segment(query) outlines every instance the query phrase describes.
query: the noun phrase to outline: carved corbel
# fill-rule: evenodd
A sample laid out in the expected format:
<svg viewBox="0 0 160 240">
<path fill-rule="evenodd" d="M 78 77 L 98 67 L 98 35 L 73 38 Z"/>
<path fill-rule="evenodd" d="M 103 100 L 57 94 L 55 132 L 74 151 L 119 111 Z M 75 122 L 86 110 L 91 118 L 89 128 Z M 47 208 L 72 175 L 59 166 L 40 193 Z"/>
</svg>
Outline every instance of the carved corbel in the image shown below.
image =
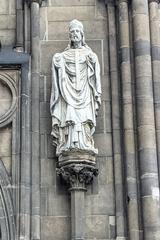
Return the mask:
<svg viewBox="0 0 160 240">
<path fill-rule="evenodd" d="M 92 166 L 81 164 L 74 164 L 72 165 L 68 165 L 57 169 L 57 174 L 70 186 L 70 190 L 74 189 L 78 189 L 83 188 L 83 190 L 85 190 L 85 186 L 91 184 L 95 175 L 96 177 L 98 174 L 98 169 Z"/>
</svg>

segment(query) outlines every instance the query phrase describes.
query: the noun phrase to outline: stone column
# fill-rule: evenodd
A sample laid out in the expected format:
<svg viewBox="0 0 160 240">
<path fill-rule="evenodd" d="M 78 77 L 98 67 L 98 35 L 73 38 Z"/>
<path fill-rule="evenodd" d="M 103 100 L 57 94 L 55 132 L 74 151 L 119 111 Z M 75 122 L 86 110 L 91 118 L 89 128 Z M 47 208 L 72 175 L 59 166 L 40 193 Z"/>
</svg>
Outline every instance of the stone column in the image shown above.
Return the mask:
<svg viewBox="0 0 160 240">
<path fill-rule="evenodd" d="M 117 240 L 122 240 L 126 239 L 125 217 L 124 198 L 123 179 L 122 162 L 121 143 L 121 139 L 120 112 L 120 95 L 119 97 L 120 90 L 118 74 L 117 53 L 117 38 L 116 34 L 115 9 L 115 1 L 113 0 L 107 0 L 106 3 L 107 7 L 108 19 L 108 23 L 109 45 L 109 49 L 110 79 L 111 83 L 112 113 L 112 121 L 113 143 L 113 150 L 114 170 L 115 182 L 116 214 L 116 232 Z"/>
<path fill-rule="evenodd" d="M 56 170 L 59 176 L 60 175 L 67 183 L 69 187 L 69 190 L 71 194 L 71 240 L 84 240 L 85 238 L 85 192 L 87 191 L 86 186 L 92 182 L 94 176 L 98 175 L 98 171 L 95 167 L 94 157 L 87 154 L 83 155 L 81 153 L 75 152 L 74 154 L 70 154 L 66 156 L 62 156 L 59 160 L 59 164 L 60 168 Z"/>
<path fill-rule="evenodd" d="M 23 4 L 24 6 L 23 0 L 17 0 L 16 3 L 16 45 L 15 47 L 17 51 L 23 51 L 24 39 L 24 35 L 23 26 L 24 28 L 23 21 L 24 18 L 23 13 Z"/>
<path fill-rule="evenodd" d="M 152 74 L 153 78 L 154 94 L 155 117 L 156 125 L 157 146 L 158 159 L 159 165 L 159 174 L 160 172 L 160 120 L 159 122 L 160 118 L 160 56 L 159 58 L 160 52 L 160 45 L 159 26 L 159 0 L 150 0 L 149 3 L 150 26 L 151 38 L 151 46 L 152 66 Z"/>
<path fill-rule="evenodd" d="M 159 208 L 160 204 L 159 197 L 159 188 L 158 175 L 157 156 L 156 141 L 153 97 L 152 75 L 151 64 L 150 41 L 150 34 L 148 10 L 148 0 L 132 0 L 132 11 L 134 34 L 134 42 L 135 64 L 136 90 L 137 119 L 138 141 L 138 147 L 139 161 L 140 171 L 141 191 L 142 213 L 143 220 L 144 238 L 145 240 L 149 240 L 153 239 L 158 240 L 160 235 L 160 219 Z"/>
<path fill-rule="evenodd" d="M 128 236 L 130 240 L 139 240 L 139 229 L 138 208 L 137 185 L 136 163 L 135 142 L 134 132 L 133 115 L 133 104 L 131 72 L 131 65 L 130 46 L 129 27 L 128 4 L 128 0 L 119 0 L 118 4 L 119 16 L 119 21 L 120 53 L 120 58 L 121 76 L 122 88 L 123 120 L 124 154 L 125 168 L 126 172 L 125 176 L 127 187 L 127 196 L 128 202 L 127 200 L 128 206 L 127 204 L 128 212 Z"/>
<path fill-rule="evenodd" d="M 40 112 L 39 93 L 40 71 L 40 13 L 39 15 L 40 10 L 40 6 L 42 2 L 41 0 L 27 0 L 28 5 L 31 10 L 31 118 L 32 124 L 31 122 L 32 146 L 31 144 L 32 152 L 31 170 L 32 174 L 32 193 L 31 198 L 32 202 L 31 213 L 31 239 L 36 240 L 40 239 L 40 162 L 39 158 L 40 146 Z"/>
</svg>

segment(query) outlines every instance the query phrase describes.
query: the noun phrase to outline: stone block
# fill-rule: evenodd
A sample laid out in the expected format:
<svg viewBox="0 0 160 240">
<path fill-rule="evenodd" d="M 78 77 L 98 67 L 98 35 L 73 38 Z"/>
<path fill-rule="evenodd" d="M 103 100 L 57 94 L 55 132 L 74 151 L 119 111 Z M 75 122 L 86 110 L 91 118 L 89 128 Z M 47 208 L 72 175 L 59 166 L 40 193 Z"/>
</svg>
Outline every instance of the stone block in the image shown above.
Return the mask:
<svg viewBox="0 0 160 240">
<path fill-rule="evenodd" d="M 148 16 L 143 14 L 137 14 L 136 17 L 133 18 L 134 24 L 134 28 L 136 29 L 134 33 L 134 41 L 142 40 L 145 41 L 150 41 L 150 36 L 149 27 L 148 20 Z M 142 24 L 139 24 L 140 23 Z"/>
<path fill-rule="evenodd" d="M 153 61 L 153 72 L 154 84 L 155 88 L 154 90 L 156 91 L 157 87 L 159 91 L 160 87 L 160 81 L 159 77 L 160 73 L 160 47 L 156 47 L 158 48 L 155 48 L 155 53 L 158 53 L 157 61 L 156 59 L 154 60 L 153 58 L 154 63 Z M 159 95 L 155 93 L 155 97 L 157 95 Z"/>
<path fill-rule="evenodd" d="M 133 106 L 131 102 L 129 103 L 124 103 L 123 106 L 123 114 L 124 112 L 123 117 L 125 131 L 130 130 L 130 132 L 133 128 Z"/>
<path fill-rule="evenodd" d="M 55 164 L 56 166 L 55 159 L 46 159 L 48 158 L 43 159 L 45 158 L 41 159 L 41 186 L 46 187 L 51 187 L 55 185 L 56 183 L 56 169 Z"/>
<path fill-rule="evenodd" d="M 48 40 L 48 23 L 47 12 L 47 8 L 45 7 L 41 7 L 40 10 L 40 39 L 43 40 Z"/>
<path fill-rule="evenodd" d="M 159 198 L 158 194 L 157 196 L 151 195 L 153 196 L 150 196 L 142 198 L 142 201 L 143 209 L 146 210 L 143 217 L 145 219 L 143 219 L 145 223 L 145 225 L 148 229 L 148 230 L 152 228 L 153 227 L 160 227 L 159 224 L 159 220 L 158 222 L 159 216 Z"/>
<path fill-rule="evenodd" d="M 16 16 L 14 15 L 0 15 L 0 23 L 1 21 L 0 28 L 2 30 L 11 29 L 15 29 L 16 25 Z"/>
<path fill-rule="evenodd" d="M 9 12 L 9 1 L 3 0 L 1 0 L 0 14 L 8 14 Z"/>
<path fill-rule="evenodd" d="M 105 123 L 105 131 L 106 133 L 110 133 L 112 131 L 111 120 L 111 102 L 109 101 L 105 101 L 105 106 L 104 104 L 105 110 L 104 108 L 105 115 L 104 113 Z"/>
<path fill-rule="evenodd" d="M 114 214 L 114 190 L 113 181 L 111 184 L 99 185 L 98 187 L 99 189 L 98 194 L 92 195 L 94 194 L 89 195 L 87 192 L 86 199 L 86 204 L 85 202 L 86 210 L 86 215 L 110 215 Z M 104 192 L 104 188 L 105 186 L 105 190 Z"/>
<path fill-rule="evenodd" d="M 48 10 L 48 21 L 50 22 L 67 21 L 71 21 L 73 19 L 78 18 L 78 20 L 85 20 L 94 19 L 95 15 L 95 7 L 93 6 L 71 6 L 65 7 L 59 6 L 61 7 L 49 7 Z"/>
<path fill-rule="evenodd" d="M 110 82 L 109 75 L 107 74 L 106 74 L 102 76 L 101 74 L 101 80 L 102 94 L 102 100 L 110 101 L 111 100 L 110 87 Z"/>
<path fill-rule="evenodd" d="M 16 12 L 16 0 L 9 0 L 9 14 L 14 14 L 15 16 Z M 6 2 L 7 2 L 7 1 L 6 0 Z"/>
<path fill-rule="evenodd" d="M 128 27 L 129 29 L 128 22 L 124 21 L 125 22 L 120 22 L 120 28 L 122 29 L 121 32 L 122 30 L 121 38 L 120 42 L 121 40 L 121 47 L 129 47 L 130 46 L 129 39 L 130 39 L 129 35 L 129 31 Z"/>
<path fill-rule="evenodd" d="M 139 156 L 141 160 L 140 163 L 141 170 L 141 174 L 154 173 L 152 174 L 157 173 L 157 164 L 155 165 L 157 157 L 156 152 L 154 148 L 152 149 L 153 148 L 149 148 L 147 149 L 143 149 L 139 150 Z"/>
<path fill-rule="evenodd" d="M 112 150 L 111 135 L 110 133 L 105 134 L 99 133 L 101 134 L 97 133 L 99 134 L 94 134 L 95 146 L 97 149 L 98 147 L 98 153 L 99 151 L 98 155 L 101 156 L 111 156 L 112 154 Z"/>
<path fill-rule="evenodd" d="M 66 1 L 62 0 L 50 0 L 50 5 L 56 7 L 61 6 L 65 7 L 64 6 L 68 7 L 69 6 L 94 6 L 95 4 L 95 0 L 73 0 L 75 1 L 69 0 Z"/>
<path fill-rule="evenodd" d="M 106 41 L 107 33 L 107 28 L 106 21 L 100 20 L 98 20 L 94 21 L 94 25 L 92 21 L 88 21 L 88 20 L 86 21 L 82 21 L 82 22 L 84 26 L 85 38 L 88 39 L 105 39 Z M 49 37 L 48 35 L 48 40 L 59 40 L 68 39 L 68 24 L 70 24 L 66 21 L 62 22 L 49 22 L 48 27 Z M 57 25 L 58 23 L 58 27 L 57 29 Z M 78 16 L 77 17 L 78 19 Z"/>
<path fill-rule="evenodd" d="M 87 239 L 104 239 L 109 238 L 108 223 L 108 216 L 102 215 L 91 215 L 86 217 L 86 234 L 85 234 Z"/>
<path fill-rule="evenodd" d="M 69 194 L 65 195 L 56 195 L 52 188 L 50 188 L 48 192 L 48 216 L 62 216 L 60 217 L 66 216 L 70 216 L 71 207 L 70 206 L 70 196 Z"/>
<path fill-rule="evenodd" d="M 154 200 L 158 199 L 156 200 L 158 200 L 160 195 L 159 193 L 158 178 L 158 173 L 153 176 L 154 172 L 152 173 L 148 173 L 150 172 L 146 173 L 147 176 L 148 174 L 148 177 L 144 175 L 141 178 L 141 196 L 144 197 L 151 197 L 151 195 Z M 155 167 L 157 171 L 157 166 L 155 166 Z"/>
<path fill-rule="evenodd" d="M 159 19 L 158 21 L 154 21 L 150 24 L 152 24 L 152 36 L 151 34 L 152 38 L 152 42 L 151 40 L 152 45 L 154 45 L 158 46 L 160 43 L 160 35 L 158 34 L 159 32 L 159 27 L 158 29 L 159 23 Z"/>
<path fill-rule="evenodd" d="M 137 56 L 136 59 L 136 79 L 139 79 L 141 76 L 141 80 L 142 82 L 142 78 L 143 76 L 145 80 L 145 78 L 145 77 L 149 79 L 149 76 L 151 79 L 151 57 L 148 55 L 144 55 L 146 56 Z M 144 79 L 143 83 L 144 84 L 145 84 L 144 81 L 145 81 Z M 148 84 L 148 81 L 145 83 Z"/>
<path fill-rule="evenodd" d="M 134 136 L 134 133 L 132 129 L 130 130 L 126 130 L 124 133 L 125 150 L 126 153 L 130 153 L 130 154 L 135 152 Z"/>
<path fill-rule="evenodd" d="M 118 156 L 121 152 L 121 143 L 120 145 L 121 141 L 120 130 L 118 129 L 114 129 L 113 133 L 112 137 L 113 135 L 113 150 L 114 154 L 118 154 Z"/>
<path fill-rule="evenodd" d="M 138 115 L 137 113 L 138 124 L 139 126 L 144 125 L 153 125 L 154 121 L 153 111 L 154 113 L 153 107 L 153 103 L 152 99 L 150 99 L 146 97 L 145 97 L 141 99 L 139 97 L 138 101 L 137 108 Z"/>
<path fill-rule="evenodd" d="M 116 185 L 121 187 L 120 184 L 121 186 L 122 176 L 122 167 L 121 169 L 122 161 L 122 156 L 119 154 L 114 154 L 114 168 L 115 170 L 113 171 L 116 171 L 115 179 L 115 183 Z M 119 189 L 119 194 L 121 190 L 122 189 Z"/>
<path fill-rule="evenodd" d="M 95 15 L 96 19 L 106 19 L 107 17 L 107 13 L 105 5 L 105 2 L 101 1 L 95 1 L 96 6 L 95 11 Z"/>
<path fill-rule="evenodd" d="M 146 125 L 138 127 L 139 141 L 139 150 L 146 149 L 154 149 L 156 152 L 156 143 L 155 134 L 155 130 L 154 126 L 150 125 Z"/>
<path fill-rule="evenodd" d="M 70 218 L 66 216 L 44 216 L 42 217 L 41 218 L 41 238 L 44 240 L 53 240 L 53 235 L 56 240 L 67 240 L 71 239 L 70 232 L 71 232 L 70 228 Z"/>
<path fill-rule="evenodd" d="M 144 1 L 134 0 L 133 5 L 133 16 L 135 16 L 137 14 L 143 14 L 147 15 L 148 13 L 148 5 L 146 1 Z"/>
<path fill-rule="evenodd" d="M 47 216 L 48 212 L 48 187 L 41 186 L 40 193 L 40 200 L 41 204 L 40 211 L 41 216 Z"/>
<path fill-rule="evenodd" d="M 44 118 L 48 118 L 51 117 L 50 112 L 50 103 L 48 102 L 40 102 L 40 117 Z"/>
<path fill-rule="evenodd" d="M 13 46 L 15 45 L 15 30 L 11 29 L 13 30 L 8 30 L 9 29 L 5 30 L 0 30 L 0 37 L 2 45 L 3 46 L 10 46 L 8 45 Z"/>
<path fill-rule="evenodd" d="M 98 179 L 98 184 L 104 185 L 107 184 L 108 171 L 107 166 L 107 157 L 99 157 L 97 158 L 98 172 L 99 170 Z"/>
<path fill-rule="evenodd" d="M 51 134 L 51 125 L 52 127 L 51 117 L 47 118 L 40 118 L 40 132 L 41 134 L 48 133 L 46 134 Z"/>
</svg>

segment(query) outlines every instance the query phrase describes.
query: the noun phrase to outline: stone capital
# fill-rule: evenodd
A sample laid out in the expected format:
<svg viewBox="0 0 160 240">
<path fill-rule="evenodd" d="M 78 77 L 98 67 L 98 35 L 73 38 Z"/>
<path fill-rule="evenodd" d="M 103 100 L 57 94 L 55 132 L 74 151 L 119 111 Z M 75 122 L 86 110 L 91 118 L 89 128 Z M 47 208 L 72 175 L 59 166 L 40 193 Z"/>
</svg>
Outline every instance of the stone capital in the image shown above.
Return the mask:
<svg viewBox="0 0 160 240">
<path fill-rule="evenodd" d="M 41 6 L 42 5 L 42 1 L 45 1 L 43 0 L 25 0 L 29 7 L 30 7 L 33 2 L 35 2 L 39 4 Z"/>
<path fill-rule="evenodd" d="M 93 177 L 98 175 L 98 169 L 92 166 L 87 165 L 83 164 L 72 164 L 63 167 L 57 168 L 57 173 L 69 186 L 71 191 L 72 190 L 85 190 L 85 186 L 92 183 Z"/>
</svg>

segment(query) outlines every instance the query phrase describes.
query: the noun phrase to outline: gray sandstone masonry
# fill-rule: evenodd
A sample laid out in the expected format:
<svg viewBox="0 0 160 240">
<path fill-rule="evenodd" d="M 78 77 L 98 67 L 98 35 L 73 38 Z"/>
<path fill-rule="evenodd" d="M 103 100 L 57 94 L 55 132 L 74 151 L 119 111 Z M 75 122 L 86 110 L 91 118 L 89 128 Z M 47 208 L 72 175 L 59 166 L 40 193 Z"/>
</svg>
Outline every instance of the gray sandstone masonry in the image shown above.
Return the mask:
<svg viewBox="0 0 160 240">
<path fill-rule="evenodd" d="M 108 23 L 109 45 L 109 52 L 108 50 L 109 58 L 110 71 L 111 91 L 111 100 L 112 98 L 111 104 L 112 108 L 111 112 L 112 116 L 112 133 L 113 155 L 114 169 L 115 191 L 115 205 L 116 225 L 116 239 L 126 239 L 126 235 L 125 214 L 123 188 L 123 179 L 122 152 L 121 147 L 120 112 L 120 90 L 118 70 L 117 53 L 116 28 L 116 24 L 115 15 L 116 14 L 114 1 L 108 1 L 107 4 Z"/>
<path fill-rule="evenodd" d="M 125 172 L 125 179 L 127 187 L 127 197 L 126 195 L 128 201 L 127 205 L 128 213 L 128 236 L 130 240 L 140 240 L 139 231 L 139 227 L 138 204 L 137 182 L 136 165 L 136 156 L 134 128 L 133 115 L 133 102 L 132 79 L 131 65 L 130 44 L 130 37 L 129 22 L 128 1 L 119 1 L 118 7 L 119 13 L 119 37 L 121 57 L 120 61 L 121 65 L 120 67 L 121 72 L 122 94 L 122 102 L 123 108 L 122 106 L 123 116 L 123 132 L 124 150 Z"/>
<path fill-rule="evenodd" d="M 150 35 L 149 20 L 148 1 L 144 0 L 132 0 L 132 11 L 134 34 L 134 46 L 136 50 L 135 55 L 135 66 L 136 88 L 137 119 L 138 139 L 138 153 L 140 170 L 141 192 L 142 209 L 142 213 L 144 232 L 144 240 L 155 239 L 159 240 L 159 228 L 160 224 L 159 205 L 159 197 L 160 196 L 156 197 L 156 192 L 159 191 L 159 186 L 158 175 L 156 139 L 155 127 L 154 110 L 153 100 L 152 77 L 151 54 L 149 50 L 150 46 Z"/>
</svg>

